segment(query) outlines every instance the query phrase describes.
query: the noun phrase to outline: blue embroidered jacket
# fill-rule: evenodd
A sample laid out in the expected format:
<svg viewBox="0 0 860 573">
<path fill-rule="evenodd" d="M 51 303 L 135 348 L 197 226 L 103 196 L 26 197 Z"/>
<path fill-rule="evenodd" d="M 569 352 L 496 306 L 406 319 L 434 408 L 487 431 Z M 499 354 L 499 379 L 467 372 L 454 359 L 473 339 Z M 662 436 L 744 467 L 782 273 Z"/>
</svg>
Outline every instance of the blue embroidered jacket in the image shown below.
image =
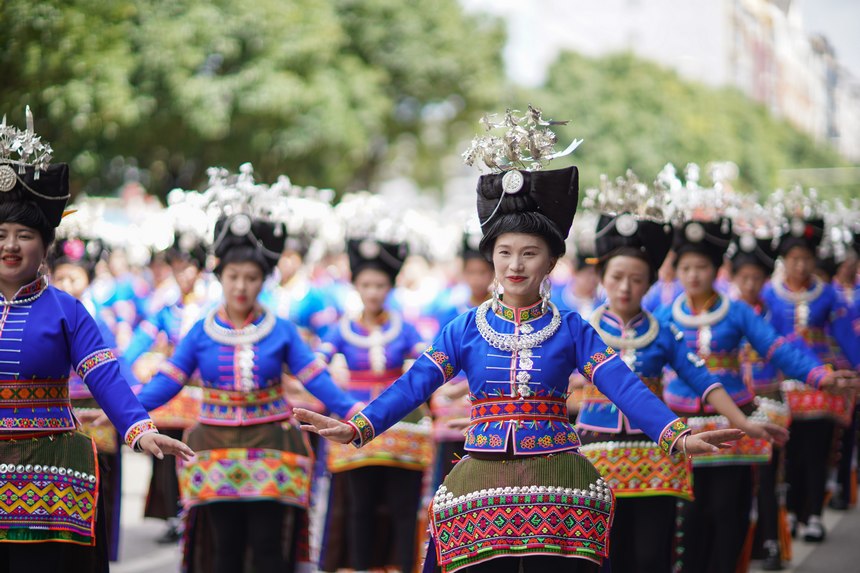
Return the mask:
<svg viewBox="0 0 860 573">
<path fill-rule="evenodd" d="M 655 339 L 648 345 L 635 350 L 620 351 L 621 358 L 658 398 L 663 398 L 663 369 L 669 365 L 695 394 L 704 398 L 714 389 L 723 385 L 709 373 L 695 354 L 691 354 L 686 345 L 672 334 L 671 329 L 645 313 L 640 314 L 625 325 L 621 319 L 607 310 L 601 317 L 599 328 L 605 333 L 624 338 L 640 337 L 648 332 L 653 319 L 659 330 Z M 629 418 L 622 412 L 591 383 L 585 387 L 584 397 L 577 421 L 577 427 L 600 432 L 615 433 L 642 433 L 638 427 L 631 425 Z"/>
<path fill-rule="evenodd" d="M 823 363 L 832 363 L 834 359 L 829 336 L 833 337 L 844 355 L 855 369 L 860 368 L 860 336 L 854 332 L 851 313 L 846 305 L 839 301 L 836 292 L 831 284 L 823 284 L 819 295 L 806 303 L 808 307 L 808 317 L 804 322 L 797 312 L 799 305 L 792 301 L 783 298 L 777 293 L 772 284 L 768 284 L 763 291 L 762 298 L 771 311 L 771 324 L 775 330 L 792 341 L 804 342 Z M 816 287 L 812 285 L 808 288 L 811 292 Z M 775 276 L 774 281 L 781 280 Z"/>
<path fill-rule="evenodd" d="M 122 376 L 114 353 L 104 341 L 94 320 L 82 303 L 66 293 L 48 285 L 46 276 L 20 288 L 13 300 L 22 300 L 20 304 L 4 305 L 0 314 L 0 434 L 48 431 L 69 431 L 77 428 L 69 400 L 69 373 L 73 368 L 128 444 L 133 447 L 142 434 L 157 430 Z M 36 295 L 40 296 L 30 302 L 24 301 Z"/>
<path fill-rule="evenodd" d="M 271 330 L 256 341 L 239 343 L 218 342 L 209 335 L 204 327 L 206 319 L 197 322 L 179 344 L 171 358 L 163 363 L 159 371 L 139 394 L 140 402 L 149 410 L 159 407 L 175 396 L 194 373 L 198 370 L 203 388 L 203 398 L 200 421 L 206 424 L 226 426 L 243 426 L 287 419 L 292 413 L 283 392 L 281 377 L 285 365 L 296 378 L 303 383 L 309 392 L 324 402 L 329 409 L 344 417 L 356 403 L 334 385 L 327 371 L 325 363 L 314 354 L 302 340 L 296 327 L 288 321 L 275 317 L 267 310 L 251 323 L 259 328 L 273 320 Z M 214 324 L 224 330 L 237 332 L 220 310 L 214 314 Z"/>
<path fill-rule="evenodd" d="M 277 316 L 289 320 L 301 329 L 306 330 L 319 338 L 338 319 L 338 312 L 333 303 L 328 300 L 323 291 L 312 284 L 309 280 L 297 277 L 286 286 L 275 284 L 269 285 L 261 295 L 261 302 L 275 312 Z"/>
<path fill-rule="evenodd" d="M 774 396 L 778 395 L 780 382 L 778 370 L 772 362 L 763 358 L 748 341 L 743 341 L 740 353 L 742 376 L 746 385 L 752 389 L 755 394 Z M 761 302 L 751 307 L 756 315 L 767 322 L 770 322 L 770 313 L 765 304 Z"/>
<path fill-rule="evenodd" d="M 687 428 L 630 370 L 577 313 L 560 311 L 561 324 L 556 333 L 534 348 L 517 352 L 503 351 L 491 346 L 478 330 L 476 316 L 483 306 L 460 316 L 445 327 L 432 346 L 423 353 L 409 371 L 350 421 L 358 433 L 354 445 L 361 446 L 389 428 L 423 402 L 441 385 L 450 380 L 462 369 L 466 374 L 472 399 L 472 423 L 467 432 L 465 450 L 503 453 L 509 449 L 517 455 L 543 454 L 579 448 L 580 443 L 574 427 L 568 420 L 565 401 L 570 373 L 577 369 L 625 411 L 633 425 L 641 428 L 668 452 Z M 538 332 L 551 322 L 551 314 L 542 312 L 539 304 L 526 308 L 511 308 L 501 304 L 497 313 L 487 312 L 486 321 L 497 332 L 503 334 Z"/>
<path fill-rule="evenodd" d="M 350 341 L 350 332 L 364 340 L 370 341 L 367 330 L 357 322 L 343 318 L 330 328 L 318 350 L 327 362 L 336 354 L 343 354 L 350 374 L 348 390 L 352 397 L 363 402 L 368 402 L 376 397 L 396 379 L 403 374 L 405 361 L 417 358 L 426 346 L 413 325 L 403 320 L 401 316 L 389 313 L 389 319 L 385 321 L 378 336 L 391 338 L 379 350 L 369 347 L 359 346 Z M 371 354 L 382 351 L 382 355 L 376 358 Z M 391 331 L 392 327 L 398 329 L 396 333 Z"/>
<path fill-rule="evenodd" d="M 710 342 L 700 338 L 705 328 L 686 327 L 675 319 L 671 308 L 662 308 L 657 315 L 658 319 L 668 324 L 677 338 L 685 343 L 689 353 L 698 354 L 708 369 L 725 388 L 736 404 L 743 405 L 752 401 L 755 395 L 745 384 L 741 375 L 739 353 L 741 345 L 744 339 L 752 344 L 753 348 L 768 360 L 773 362 L 788 375 L 815 385 L 827 371 L 820 362 L 793 347 L 768 324 L 754 313 L 750 306 L 740 301 L 730 301 L 726 295 L 720 295 L 709 311 L 717 310 L 723 305 L 729 305 L 727 313 L 722 320 L 710 326 Z M 687 413 L 715 412 L 711 406 L 703 405 L 700 394 L 679 380 L 671 380 L 664 392 L 665 402 L 675 411 Z M 681 311 L 687 315 L 691 315 L 688 305 L 684 300 L 681 305 Z"/>
</svg>

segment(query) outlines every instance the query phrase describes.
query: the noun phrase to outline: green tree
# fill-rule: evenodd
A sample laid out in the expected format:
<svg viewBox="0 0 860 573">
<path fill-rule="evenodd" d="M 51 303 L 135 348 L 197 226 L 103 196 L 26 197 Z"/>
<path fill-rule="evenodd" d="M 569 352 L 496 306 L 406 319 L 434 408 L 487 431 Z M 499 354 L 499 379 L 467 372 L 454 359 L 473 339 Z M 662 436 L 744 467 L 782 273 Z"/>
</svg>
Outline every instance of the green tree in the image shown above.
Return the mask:
<svg viewBox="0 0 860 573">
<path fill-rule="evenodd" d="M 439 168 L 419 169 L 442 159 L 440 151 L 462 136 L 463 119 L 492 106 L 502 77 L 500 55 L 504 38 L 499 25 L 463 13 L 456 0 L 403 3 L 392 0 L 349 1 L 345 0 L 49 0 L 37 3 L 7 0 L 0 4 L 0 68 L 4 77 L 0 110 L 22 114 L 25 103 L 34 107 L 38 131 L 55 147 L 57 159 L 71 162 L 77 187 L 88 181 L 89 190 L 104 191 L 119 183 L 114 177 L 130 164 L 140 165 L 151 178 L 150 189 L 163 193 L 174 185 L 193 186 L 202 182 L 208 165 L 224 165 L 232 169 L 250 160 L 265 179 L 287 172 L 297 183 L 340 188 L 371 186 L 394 151 L 390 143 L 428 130 L 433 137 L 419 137 L 418 153 L 425 157 L 415 176 L 435 176 Z"/>
<path fill-rule="evenodd" d="M 655 176 L 666 162 L 672 162 L 680 171 L 686 163 L 693 162 L 703 166 L 710 161 L 734 161 L 739 167 L 739 188 L 769 193 L 777 186 L 791 183 L 779 179 L 780 170 L 802 167 L 831 167 L 845 165 L 846 161 L 827 145 L 820 145 L 784 121 L 774 119 L 766 109 L 732 88 L 716 89 L 681 79 L 676 73 L 626 53 L 592 59 L 575 53 L 563 53 L 551 67 L 546 84 L 542 88 L 521 94 L 521 99 L 540 104 L 548 118 L 573 120 L 558 132 L 562 145 L 574 137 L 586 140 L 571 160 L 582 167 L 582 187 L 597 185 L 601 172 L 613 177 L 631 168 L 644 180 Z M 824 188 L 825 195 L 846 194 L 847 188 Z"/>
</svg>

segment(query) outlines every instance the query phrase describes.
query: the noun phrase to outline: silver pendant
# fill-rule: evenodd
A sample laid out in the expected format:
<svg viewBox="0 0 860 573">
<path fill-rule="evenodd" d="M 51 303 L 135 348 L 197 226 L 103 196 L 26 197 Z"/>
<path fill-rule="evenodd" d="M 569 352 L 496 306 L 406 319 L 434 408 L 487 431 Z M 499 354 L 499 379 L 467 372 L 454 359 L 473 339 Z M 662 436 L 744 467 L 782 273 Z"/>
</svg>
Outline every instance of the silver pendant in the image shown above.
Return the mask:
<svg viewBox="0 0 860 573">
<path fill-rule="evenodd" d="M 711 352 L 712 332 L 710 326 L 701 326 L 698 331 L 698 336 L 697 347 L 699 356 L 703 357 L 707 357 Z"/>
</svg>

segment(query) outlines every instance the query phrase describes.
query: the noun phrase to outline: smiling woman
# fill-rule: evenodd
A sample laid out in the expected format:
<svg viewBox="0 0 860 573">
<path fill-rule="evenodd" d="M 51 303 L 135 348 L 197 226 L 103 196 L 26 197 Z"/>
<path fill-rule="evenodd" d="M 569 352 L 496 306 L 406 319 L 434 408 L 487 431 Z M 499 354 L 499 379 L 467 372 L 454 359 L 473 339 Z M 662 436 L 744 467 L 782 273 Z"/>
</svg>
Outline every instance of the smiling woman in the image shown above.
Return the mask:
<svg viewBox="0 0 860 573">
<path fill-rule="evenodd" d="M 105 571 L 105 538 L 101 483 L 93 440 L 79 431 L 69 400 L 69 373 L 75 370 L 130 446 L 160 457 L 166 452 L 189 458 L 194 453 L 182 443 L 158 434 L 154 424 L 123 379 L 115 356 L 103 340 L 93 319 L 79 301 L 49 285 L 47 277 L 39 272 L 68 200 L 68 166 L 49 164 L 51 150 L 35 135 L 28 109 L 28 127 L 24 131 L 2 125 L 0 152 L 0 350 L 4 354 L 0 366 L 0 489 L 13 494 L 0 497 L 0 570 L 76 571 Z M 77 504 L 66 504 L 68 498 L 77 499 Z"/>
</svg>

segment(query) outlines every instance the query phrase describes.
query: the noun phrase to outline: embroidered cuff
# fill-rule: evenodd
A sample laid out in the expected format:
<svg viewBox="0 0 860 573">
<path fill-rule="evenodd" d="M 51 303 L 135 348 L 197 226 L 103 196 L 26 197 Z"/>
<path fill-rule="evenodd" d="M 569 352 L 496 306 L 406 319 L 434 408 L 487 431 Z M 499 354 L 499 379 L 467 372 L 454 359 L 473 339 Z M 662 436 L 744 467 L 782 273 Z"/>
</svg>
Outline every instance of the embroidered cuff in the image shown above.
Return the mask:
<svg viewBox="0 0 860 573">
<path fill-rule="evenodd" d="M 317 358 L 295 374 L 295 377 L 304 385 L 317 376 L 326 369 L 327 365 L 321 358 Z"/>
<path fill-rule="evenodd" d="M 360 412 L 355 414 L 348 423 L 355 429 L 356 433 L 355 437 L 352 443 L 357 447 L 361 447 L 371 441 L 375 436 L 375 431 L 371 422 L 363 413 Z"/>
<path fill-rule="evenodd" d="M 587 380 L 591 382 L 599 367 L 616 356 L 615 350 L 608 346 L 605 351 L 594 353 L 583 366 L 580 371 Z"/>
<path fill-rule="evenodd" d="M 805 383 L 813 388 L 818 389 L 821 383 L 821 379 L 832 371 L 832 367 L 829 365 L 821 365 L 812 369 L 808 374 Z"/>
<path fill-rule="evenodd" d="M 180 385 L 185 385 L 188 379 L 188 375 L 183 371 L 168 361 L 164 361 L 159 367 L 159 371 L 165 375 L 170 379 Z"/>
<path fill-rule="evenodd" d="M 678 439 L 690 432 L 689 428 L 679 417 L 666 426 L 662 432 L 658 444 L 665 453 L 670 454 L 672 453 Z"/>
<path fill-rule="evenodd" d="M 143 434 L 155 432 L 157 433 L 158 431 L 154 423 L 151 419 L 145 419 L 134 424 L 126 431 L 124 439 L 125 443 L 134 450 L 139 451 L 137 448 L 137 444 L 140 438 Z"/>
<path fill-rule="evenodd" d="M 444 352 L 435 348 L 431 345 L 424 351 L 423 355 L 430 359 L 442 373 L 444 382 L 447 382 L 453 378 L 455 374 L 453 365 L 451 364 L 449 356 Z"/>
<path fill-rule="evenodd" d="M 116 358 L 112 350 L 108 349 L 104 349 L 93 352 L 80 361 L 75 370 L 79 377 L 83 380 L 95 369 L 109 362 L 115 362 Z"/>
</svg>

